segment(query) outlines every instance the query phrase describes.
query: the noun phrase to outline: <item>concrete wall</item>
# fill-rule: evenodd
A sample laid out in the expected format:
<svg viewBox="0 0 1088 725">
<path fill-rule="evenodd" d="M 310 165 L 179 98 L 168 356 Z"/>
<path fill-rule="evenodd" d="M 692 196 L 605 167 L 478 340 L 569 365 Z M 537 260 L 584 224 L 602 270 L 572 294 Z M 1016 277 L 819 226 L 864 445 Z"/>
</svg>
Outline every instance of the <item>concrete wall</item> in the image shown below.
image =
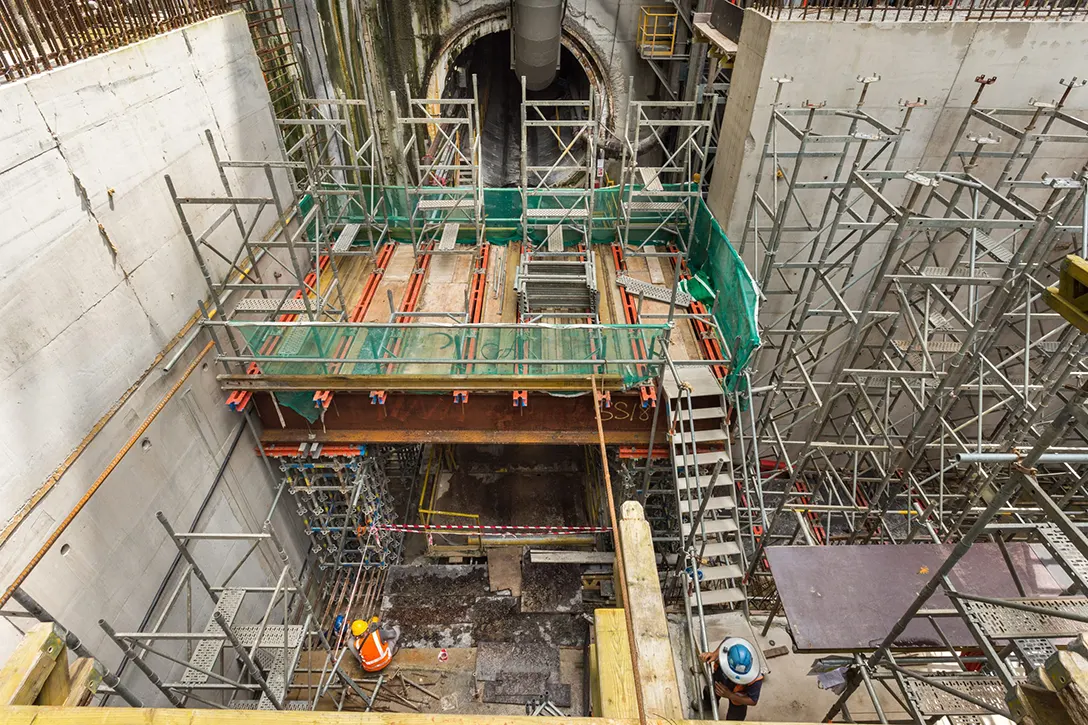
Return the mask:
<svg viewBox="0 0 1088 725">
<path fill-rule="evenodd" d="M 203 132 L 211 129 L 221 153 L 231 159 L 274 159 L 280 157 L 266 89 L 242 13 L 216 18 L 0 88 L 0 472 L 0 520 L 14 516 L 92 427 L 138 380 L 143 382 L 0 550 L 0 577 L 6 588 L 163 396 L 207 340 L 203 335 L 169 375 L 153 362 L 187 322 L 207 290 L 162 178 L 171 174 L 181 195 L 210 196 L 224 193 Z M 224 407 L 210 353 L 26 580 L 25 589 L 112 666 L 121 658 L 96 624 L 103 616 L 122 631 L 136 627 L 176 551 L 153 515 L 162 509 L 180 531 L 187 528 L 223 457 L 238 418 Z M 271 482 L 246 432 L 201 525 L 211 530 L 252 530 L 260 526 L 272 502 Z M 238 194 L 269 195 L 263 173 L 244 172 L 231 179 Z M 202 546 L 211 579 L 233 564 L 225 549 Z M 190 209 L 196 228 L 209 223 L 224 207 Z M 0 658 L 10 651 L 18 632 L 4 623 L 0 627 Z M 199 605 L 194 614 L 202 629 L 208 607 Z M 243 575 L 263 578 L 259 565 Z M 131 668 L 141 691 L 149 689 Z"/>
<path fill-rule="evenodd" d="M 861 87 L 855 77 L 879 75 L 882 80 L 871 85 L 863 109 L 887 123 L 899 121 L 902 100 L 926 99 L 928 105 L 915 111 L 896 168 L 938 168 L 977 89 L 976 75 L 998 76 L 997 82 L 985 90 L 981 106 L 1028 108 L 1031 99 L 1053 101 L 1062 94 L 1058 81 L 1071 75 L 1070 59 L 1083 57 L 1088 49 L 1088 23 L 1052 21 L 932 22 L 868 22 L 793 20 L 771 20 L 753 10 L 747 10 L 744 21 L 708 204 L 734 241 L 742 234 L 775 91 L 773 77 L 792 76 L 793 82 L 785 86 L 781 101 L 786 107 L 796 107 L 805 102 L 826 103 L 828 107 L 848 107 L 856 104 Z M 1040 166 L 1055 176 L 1074 172 L 1084 160 L 1058 145 L 1047 146 Z M 1073 90 L 1067 108 L 1076 114 L 1088 110 L 1088 92 Z"/>
</svg>

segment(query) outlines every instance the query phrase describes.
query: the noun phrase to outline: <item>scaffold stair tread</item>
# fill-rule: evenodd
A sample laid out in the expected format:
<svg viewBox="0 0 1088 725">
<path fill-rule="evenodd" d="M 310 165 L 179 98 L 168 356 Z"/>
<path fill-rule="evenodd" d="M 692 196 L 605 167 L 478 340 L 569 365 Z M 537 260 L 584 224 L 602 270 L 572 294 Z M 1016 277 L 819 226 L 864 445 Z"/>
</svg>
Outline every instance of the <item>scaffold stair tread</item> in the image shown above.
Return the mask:
<svg viewBox="0 0 1088 725">
<path fill-rule="evenodd" d="M 993 639 L 1021 639 L 1071 637 L 1088 631 L 1088 622 L 1077 621 L 1057 616 L 1059 612 L 1088 616 L 1088 598 L 1077 597 L 1073 598 L 1016 599 L 1010 601 L 1056 611 L 1053 616 L 968 600 L 962 602 L 965 614 L 970 618 L 984 635 Z"/>
<path fill-rule="evenodd" d="M 1010 246 L 1005 242 L 999 242 L 980 230 L 975 229 L 976 240 L 983 249 L 1000 262 L 1007 263 L 1013 259 L 1014 253 Z"/>
<path fill-rule="evenodd" d="M 259 700 L 242 700 L 234 699 L 229 701 L 228 705 L 229 709 L 236 710 L 255 710 L 259 709 Z M 296 711 L 310 711 L 312 704 L 304 700 L 292 700 L 283 703 L 285 710 Z"/>
<path fill-rule="evenodd" d="M 720 419 L 724 419 L 726 416 L 724 409 L 719 406 L 699 408 L 693 408 L 691 412 L 691 418 L 695 420 Z M 688 413 L 685 411 L 680 418 L 679 422 L 682 424 L 688 422 Z"/>
<path fill-rule="evenodd" d="M 417 209 L 425 211 L 430 210 L 445 210 L 468 209 L 473 207 L 473 198 L 460 198 L 458 199 L 423 199 L 418 202 Z"/>
<path fill-rule="evenodd" d="M 707 502 L 706 511 L 731 511 L 735 506 L 734 499 L 730 496 L 714 496 Z M 693 498 L 691 499 L 680 499 L 681 515 L 694 515 L 698 513 L 702 502 L 698 499 Z"/>
<path fill-rule="evenodd" d="M 961 347 L 961 343 L 955 341 L 943 340 L 931 340 L 927 342 L 926 347 L 930 353 L 949 354 L 956 353 Z M 901 352 L 908 353 L 918 353 L 922 352 L 922 346 L 915 341 L 907 340 L 894 340 L 893 343 Z"/>
<path fill-rule="evenodd" d="M 675 461 L 677 468 L 691 467 L 697 465 L 705 465 L 716 464 L 719 460 L 730 461 L 728 451 L 707 451 L 697 453 L 693 456 L 689 454 L 686 458 L 686 461 L 678 456 Z M 710 474 L 706 474 L 705 478 L 709 481 Z"/>
<path fill-rule="evenodd" d="M 691 431 L 683 431 L 672 434 L 672 440 L 673 444 L 678 446 L 686 443 L 697 442 L 714 442 L 725 441 L 727 437 L 725 430 L 719 427 L 705 430 Z"/>
<path fill-rule="evenodd" d="M 1088 559 L 1075 547 L 1070 539 L 1054 523 L 1046 522 L 1038 525 L 1037 529 L 1042 537 L 1045 544 L 1059 559 L 1062 566 L 1084 588 L 1088 588 Z"/>
<path fill-rule="evenodd" d="M 725 589 L 700 590 L 700 599 L 703 606 L 711 606 L 736 603 L 742 601 L 744 597 L 743 592 L 738 588 L 733 587 Z M 689 600 L 692 604 L 696 603 L 694 592 L 690 592 L 688 596 Z"/>
<path fill-rule="evenodd" d="M 692 397 L 723 394 L 719 381 L 709 366 L 699 366 L 697 367 L 684 367 L 679 370 L 680 379 L 692 387 L 691 393 Z M 663 382 L 665 392 L 671 400 L 675 400 L 681 398 L 681 389 L 672 375 L 666 375 Z"/>
<path fill-rule="evenodd" d="M 305 301 L 301 298 L 294 298 L 285 300 L 278 298 L 251 297 L 239 301 L 234 312 L 302 312 L 306 310 Z"/>
<path fill-rule="evenodd" d="M 542 208 L 528 209 L 525 211 L 527 218 L 538 219 L 584 219 L 588 218 L 588 209 L 584 208 L 573 207 L 571 208 Z"/>
<path fill-rule="evenodd" d="M 970 266 L 966 264 L 959 264 L 953 267 L 929 266 L 921 268 L 921 275 L 926 276 L 941 277 L 946 276 L 967 277 L 972 276 Z M 983 278 L 990 278 L 991 276 L 987 270 L 976 268 L 973 275 L 974 277 Z"/>
<path fill-rule="evenodd" d="M 638 170 L 643 182 L 645 190 L 650 191 L 662 191 L 663 187 L 661 182 L 658 177 L 660 172 L 660 168 L 648 167 L 639 167 Z"/>
<path fill-rule="evenodd" d="M 667 303 L 671 303 L 674 291 L 667 287 L 659 285 L 654 285 L 627 275 L 621 275 L 616 278 L 617 283 L 625 288 L 630 293 L 637 295 L 641 294 L 647 299 Z M 676 290 L 676 305 L 687 308 L 691 303 L 691 294 Z"/>
<path fill-rule="evenodd" d="M 458 233 L 460 228 L 460 224 L 454 222 L 450 222 L 443 225 L 441 236 L 437 249 L 438 252 L 449 252 L 454 250 L 456 246 Z"/>
<path fill-rule="evenodd" d="M 362 225 L 357 223 L 350 223 L 344 225 L 337 238 L 332 249 L 334 254 L 341 254 L 347 252 L 350 248 L 360 230 Z"/>
<path fill-rule="evenodd" d="M 547 227 L 546 245 L 549 252 L 562 252 L 564 248 L 562 226 L 558 224 L 554 224 Z"/>
<path fill-rule="evenodd" d="M 714 566 L 700 566 L 699 570 L 702 576 L 700 581 L 705 582 L 739 578 L 743 575 L 743 571 L 739 565 L 733 564 L 723 564 Z M 698 546 L 695 550 L 698 551 Z"/>
<path fill-rule="evenodd" d="M 284 645 L 284 625 L 267 625 L 261 637 L 260 648 L 282 649 Z M 251 625 L 244 625 L 233 628 L 241 643 L 247 647 L 252 647 L 260 630 L 260 625 L 255 624 Z M 288 625 L 287 630 L 287 647 L 292 648 L 297 646 L 302 633 L 302 625 Z"/>
<path fill-rule="evenodd" d="M 659 202 L 637 201 L 630 201 L 623 204 L 629 212 L 660 212 L 673 213 L 683 208 L 682 202 Z"/>
<path fill-rule="evenodd" d="M 705 547 L 700 547 L 702 554 L 704 558 L 725 557 L 737 556 L 740 552 L 739 544 L 734 541 L 725 541 L 721 542 L 713 542 L 707 543 Z"/>
<path fill-rule="evenodd" d="M 903 678 L 906 694 L 924 715 L 974 715 L 991 714 L 979 706 L 945 691 L 941 690 L 926 682 L 912 678 Z M 986 676 L 940 676 L 928 675 L 931 680 L 969 695 L 977 699 L 988 702 L 997 707 L 1004 707 L 1005 687 L 999 678 Z"/>
<path fill-rule="evenodd" d="M 219 599 L 203 633 L 220 635 L 224 632 L 215 619 L 214 613 L 219 612 L 230 627 L 241 606 L 245 592 L 241 589 L 226 589 L 219 594 Z M 205 639 L 199 641 L 193 651 L 190 663 L 203 669 L 211 671 L 226 643 L 226 639 Z M 187 667 L 179 682 L 193 685 L 206 683 L 209 678 L 206 674 Z"/>
<path fill-rule="evenodd" d="M 708 535 L 718 533 L 725 533 L 737 531 L 738 527 L 736 522 L 732 517 L 719 519 L 709 519 L 704 518 L 697 530 L 696 535 L 697 540 L 701 535 Z M 682 535 L 686 537 L 691 532 L 691 524 L 688 522 L 681 522 Z"/>
<path fill-rule="evenodd" d="M 682 496 L 689 490 L 693 491 L 697 488 L 704 491 L 710 488 L 710 482 L 712 477 L 712 473 L 702 473 L 698 479 L 691 477 L 690 479 L 682 475 L 678 475 L 675 479 L 677 489 Z M 714 485 L 714 488 L 725 487 L 734 485 L 732 479 L 728 473 L 728 469 L 723 467 Z"/>
</svg>

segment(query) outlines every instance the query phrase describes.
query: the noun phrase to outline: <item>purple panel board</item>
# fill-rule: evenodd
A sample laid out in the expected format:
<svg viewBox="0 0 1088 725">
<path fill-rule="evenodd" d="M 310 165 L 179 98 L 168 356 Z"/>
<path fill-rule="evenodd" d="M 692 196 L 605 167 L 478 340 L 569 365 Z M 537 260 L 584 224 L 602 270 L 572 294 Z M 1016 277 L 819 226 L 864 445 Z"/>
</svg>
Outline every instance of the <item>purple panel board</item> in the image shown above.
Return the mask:
<svg viewBox="0 0 1088 725">
<path fill-rule="evenodd" d="M 823 652 L 861 651 L 875 649 L 954 548 L 951 544 L 913 544 L 848 546 L 770 547 L 765 552 L 785 609 L 796 648 L 800 651 Z M 957 591 L 985 596 L 1014 598 L 1020 596 L 997 544 L 980 543 L 973 546 L 952 571 L 950 579 Z M 1027 544 L 1015 543 L 1006 545 L 1027 597 L 1051 597 L 1061 595 L 1060 587 Z M 914 619 L 896 642 L 898 648 L 944 648 L 933 626 L 925 619 Z M 975 641 L 959 617 L 940 617 L 935 619 L 954 646 L 975 646 Z M 939 588 L 922 610 L 952 609 L 950 601 Z"/>
</svg>

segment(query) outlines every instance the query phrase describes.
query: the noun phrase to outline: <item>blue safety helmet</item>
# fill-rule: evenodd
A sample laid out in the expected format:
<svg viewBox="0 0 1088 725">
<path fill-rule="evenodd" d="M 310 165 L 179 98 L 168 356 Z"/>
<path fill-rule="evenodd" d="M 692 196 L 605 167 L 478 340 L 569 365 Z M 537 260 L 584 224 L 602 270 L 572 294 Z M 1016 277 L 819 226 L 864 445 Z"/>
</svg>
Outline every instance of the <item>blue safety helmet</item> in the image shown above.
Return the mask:
<svg viewBox="0 0 1088 725">
<path fill-rule="evenodd" d="M 343 627 L 345 621 L 345 617 L 342 613 L 336 617 L 334 621 L 333 632 L 334 635 L 339 635 Z"/>
<path fill-rule="evenodd" d="M 754 648 L 749 642 L 741 638 L 732 637 L 723 641 L 719 649 L 719 665 L 727 679 L 736 684 L 743 685 L 749 684 L 757 679 L 760 673 L 760 668 Z"/>
</svg>

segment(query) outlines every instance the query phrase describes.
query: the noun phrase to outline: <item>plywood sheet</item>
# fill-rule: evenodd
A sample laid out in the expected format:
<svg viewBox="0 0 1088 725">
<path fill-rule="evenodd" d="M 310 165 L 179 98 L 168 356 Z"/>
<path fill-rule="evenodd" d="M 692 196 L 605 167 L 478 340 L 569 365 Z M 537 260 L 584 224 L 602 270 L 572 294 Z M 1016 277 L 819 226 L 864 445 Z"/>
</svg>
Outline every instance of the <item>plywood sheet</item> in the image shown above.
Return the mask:
<svg viewBox="0 0 1088 725">
<path fill-rule="evenodd" d="M 801 652 L 873 650 L 886 636 L 920 590 L 952 552 L 952 544 L 911 544 L 819 547 L 768 547 L 766 553 L 784 606 L 796 648 Z M 957 591 L 991 597 L 1015 597 L 1019 595 L 997 544 L 979 543 L 974 545 L 952 571 L 950 579 Z M 1061 594 L 1061 588 L 1028 544 L 1016 543 L 1006 545 L 1027 597 L 1052 597 Z M 897 647 L 943 648 L 935 629 L 925 620 L 914 620 L 897 641 Z M 975 641 L 959 618 L 941 617 L 937 623 L 955 646 L 974 646 Z M 932 596 L 923 609 L 949 609 L 953 605 L 940 591 Z"/>
</svg>

